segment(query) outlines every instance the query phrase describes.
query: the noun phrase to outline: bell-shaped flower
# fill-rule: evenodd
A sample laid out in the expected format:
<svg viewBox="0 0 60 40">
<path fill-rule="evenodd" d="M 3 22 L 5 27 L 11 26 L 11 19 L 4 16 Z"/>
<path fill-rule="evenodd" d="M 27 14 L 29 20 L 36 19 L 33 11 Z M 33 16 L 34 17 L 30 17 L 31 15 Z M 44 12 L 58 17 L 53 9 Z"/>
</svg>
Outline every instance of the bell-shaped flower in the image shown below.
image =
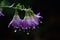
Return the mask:
<svg viewBox="0 0 60 40">
<path fill-rule="evenodd" d="M 31 18 L 34 19 L 36 21 L 36 25 L 38 25 L 40 20 L 38 19 L 43 17 L 41 15 L 40 17 L 40 12 L 36 14 L 33 14 L 35 15 Z"/>
<path fill-rule="evenodd" d="M 39 18 L 41 18 L 40 14 L 39 12 L 36 16 L 36 14 L 28 16 L 25 16 L 24 19 L 27 24 L 28 25 L 25 27 L 30 28 L 32 27 L 32 29 L 35 29 L 38 24 L 39 26 Z"/>
<path fill-rule="evenodd" d="M 20 24 L 22 21 L 19 16 L 18 13 L 16 16 L 15 14 L 11 22 L 9 23 L 8 27 L 10 27 L 10 25 L 14 26 L 16 28 L 20 28 Z"/>
</svg>

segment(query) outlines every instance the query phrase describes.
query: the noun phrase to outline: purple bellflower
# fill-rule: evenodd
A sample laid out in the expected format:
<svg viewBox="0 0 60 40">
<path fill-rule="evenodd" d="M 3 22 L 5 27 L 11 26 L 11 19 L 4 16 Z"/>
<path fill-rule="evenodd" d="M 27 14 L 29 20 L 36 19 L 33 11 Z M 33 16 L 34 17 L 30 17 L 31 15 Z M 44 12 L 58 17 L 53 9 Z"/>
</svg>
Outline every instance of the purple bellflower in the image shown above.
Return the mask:
<svg viewBox="0 0 60 40">
<path fill-rule="evenodd" d="M 33 28 L 31 29 L 35 29 L 38 24 L 39 26 L 39 18 L 41 18 L 40 13 L 40 12 L 36 14 L 32 13 L 28 13 L 28 10 L 27 13 L 25 15 L 24 19 L 20 19 L 19 15 L 17 14 L 15 14 L 12 20 L 9 24 L 8 27 L 12 26 L 11 25 L 15 27 L 16 28 L 22 28 L 22 30 L 27 30 Z"/>
<path fill-rule="evenodd" d="M 19 16 L 18 13 L 16 16 L 15 14 L 11 22 L 9 23 L 8 27 L 10 27 L 10 25 L 14 26 L 16 28 L 20 28 L 20 24 L 22 21 Z"/>
<path fill-rule="evenodd" d="M 38 25 L 40 20 L 38 19 L 43 17 L 41 15 L 40 17 L 40 12 L 36 14 L 33 14 L 35 15 L 31 18 L 34 19 L 36 21 L 36 25 Z"/>
<path fill-rule="evenodd" d="M 33 15 L 30 16 L 28 15 L 28 16 L 25 16 L 23 20 L 24 22 L 22 22 L 22 24 L 23 25 L 22 28 L 24 28 L 24 29 L 29 29 L 32 28 L 32 29 L 35 29 L 37 25 L 39 24 L 39 19 L 41 16 L 40 16 L 40 13 L 39 13 L 36 15 L 35 13 L 34 16 Z M 23 24 L 24 24 L 24 25 Z"/>
<path fill-rule="evenodd" d="M 33 14 L 35 15 L 31 17 L 32 22 L 32 26 L 34 30 L 36 26 L 39 25 L 39 21 L 41 20 L 38 19 L 43 17 L 41 15 L 40 17 L 40 12 L 36 14 Z"/>
</svg>

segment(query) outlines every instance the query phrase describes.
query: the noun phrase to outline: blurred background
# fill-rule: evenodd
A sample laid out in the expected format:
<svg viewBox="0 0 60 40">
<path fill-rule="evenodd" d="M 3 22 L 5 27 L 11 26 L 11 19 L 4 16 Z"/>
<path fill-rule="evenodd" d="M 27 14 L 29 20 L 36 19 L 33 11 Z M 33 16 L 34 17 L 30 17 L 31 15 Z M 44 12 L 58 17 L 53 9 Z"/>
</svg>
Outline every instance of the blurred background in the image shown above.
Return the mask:
<svg viewBox="0 0 60 40">
<path fill-rule="evenodd" d="M 43 19 L 39 19 L 43 22 L 41 25 L 41 22 L 38 26 L 40 27 L 35 29 L 37 30 L 30 30 L 29 34 L 30 33 L 31 34 L 27 35 L 26 32 L 20 31 L 18 31 L 15 33 L 13 28 L 8 28 L 8 25 L 9 23 L 12 19 L 14 14 L 14 10 L 13 9 L 9 9 L 5 8 L 3 10 L 4 15 L 5 14 L 4 18 L 2 15 L 0 18 L 0 40 L 60 40 L 60 27 L 59 29 L 60 25 L 59 26 L 60 22 L 60 15 L 58 11 L 59 7 L 58 4 L 60 3 L 56 1 L 57 2 L 50 1 L 52 0 L 47 1 L 41 0 L 5 0 L 6 5 L 10 5 L 14 3 L 17 3 L 15 5 L 18 3 L 20 3 L 26 7 L 27 9 L 27 7 L 31 7 L 34 12 L 36 13 L 40 12 L 42 17 L 43 17 Z M 23 19 L 23 16 L 22 15 L 25 15 L 23 14 L 22 13 L 21 16 Z M 0 0 L 1 3 L 2 0 Z M 19 12 L 20 12 L 20 11 L 19 10 Z"/>
</svg>

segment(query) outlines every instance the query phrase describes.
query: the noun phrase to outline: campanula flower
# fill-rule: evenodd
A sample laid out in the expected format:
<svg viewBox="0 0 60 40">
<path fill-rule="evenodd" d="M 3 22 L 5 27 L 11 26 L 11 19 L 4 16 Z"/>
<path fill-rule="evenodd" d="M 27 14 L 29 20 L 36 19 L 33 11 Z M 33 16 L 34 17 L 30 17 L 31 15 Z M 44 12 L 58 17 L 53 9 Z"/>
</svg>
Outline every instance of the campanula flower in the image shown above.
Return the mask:
<svg viewBox="0 0 60 40">
<path fill-rule="evenodd" d="M 16 16 L 15 14 L 12 20 L 9 24 L 8 27 L 10 27 L 10 25 L 14 26 L 16 28 L 20 28 L 20 24 L 22 20 L 20 18 L 18 14 Z"/>
<path fill-rule="evenodd" d="M 27 12 L 23 20 L 25 22 L 22 22 L 23 27 L 22 25 L 22 27 L 25 29 L 31 29 L 29 28 L 35 29 L 38 24 L 39 26 L 39 18 L 41 18 L 40 13 L 36 14 L 31 15 L 33 14 L 32 13 L 28 13 L 27 15 Z M 24 25 L 23 26 L 23 24 L 24 24 Z"/>
<path fill-rule="evenodd" d="M 28 16 L 24 18 L 24 19 L 28 25 L 29 26 L 26 26 L 30 28 L 31 26 L 34 30 L 36 26 L 39 25 L 39 18 L 42 16 L 37 15 L 39 14 L 41 13 L 38 13 L 36 16 L 36 14 L 33 16 Z"/>
</svg>

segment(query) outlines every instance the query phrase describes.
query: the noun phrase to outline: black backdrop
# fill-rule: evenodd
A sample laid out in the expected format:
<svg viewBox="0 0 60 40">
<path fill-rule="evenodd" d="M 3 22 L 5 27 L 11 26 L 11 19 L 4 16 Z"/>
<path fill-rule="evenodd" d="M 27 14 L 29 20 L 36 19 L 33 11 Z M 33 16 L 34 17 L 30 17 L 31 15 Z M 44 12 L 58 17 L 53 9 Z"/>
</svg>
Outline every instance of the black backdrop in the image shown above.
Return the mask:
<svg viewBox="0 0 60 40">
<path fill-rule="evenodd" d="M 3 12 L 4 14 L 5 12 L 5 16 L 3 17 L 2 15 L 0 18 L 0 40 L 5 40 L 3 39 L 10 40 L 56 40 L 54 39 L 59 40 L 60 38 L 60 34 L 59 36 L 60 32 L 59 34 L 60 30 L 60 27 L 59 29 L 60 25 L 59 26 L 60 22 L 60 16 L 58 10 L 59 9 L 58 2 L 54 3 L 56 2 L 49 0 L 50 1 L 39 0 L 6 0 L 6 2 L 9 2 L 7 3 L 12 4 L 14 1 L 16 4 L 19 3 L 24 4 L 27 8 L 27 5 L 31 7 L 34 12 L 36 13 L 40 12 L 41 14 L 42 17 L 43 15 L 43 19 L 41 19 L 43 23 L 41 24 L 39 24 L 39 29 L 38 27 L 35 31 L 31 31 L 30 34 L 31 35 L 26 35 L 26 33 L 21 31 L 22 32 L 16 32 L 15 34 L 14 29 L 10 28 L 8 28 L 8 25 L 10 21 L 11 21 L 14 14 L 8 14 L 10 13 L 6 11 L 8 11 L 8 9 L 4 9 Z"/>
</svg>

